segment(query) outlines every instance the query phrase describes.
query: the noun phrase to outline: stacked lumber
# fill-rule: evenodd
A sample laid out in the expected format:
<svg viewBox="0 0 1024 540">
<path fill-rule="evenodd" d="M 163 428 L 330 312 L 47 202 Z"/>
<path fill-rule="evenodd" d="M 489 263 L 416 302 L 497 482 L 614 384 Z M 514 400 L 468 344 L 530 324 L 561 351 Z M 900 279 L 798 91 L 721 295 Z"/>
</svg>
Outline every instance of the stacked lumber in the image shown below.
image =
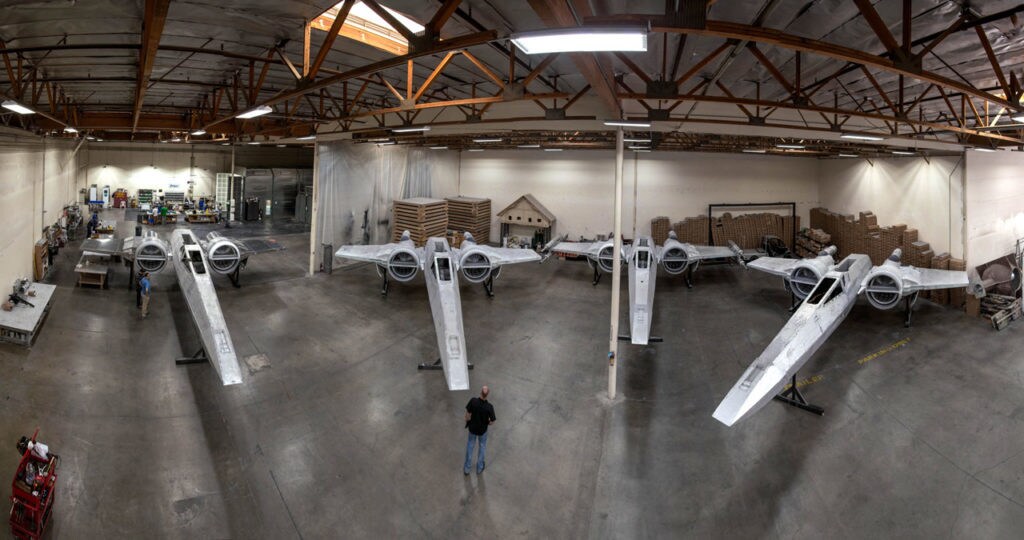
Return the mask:
<svg viewBox="0 0 1024 540">
<path fill-rule="evenodd" d="M 801 230 L 797 237 L 797 243 L 794 252 L 799 256 L 805 258 L 815 257 L 822 251 L 831 244 L 831 235 L 820 229 L 805 228 Z"/>
<path fill-rule="evenodd" d="M 659 216 L 651 219 L 651 234 L 653 242 L 657 245 L 663 245 L 667 239 L 671 228 L 670 218 L 665 216 Z"/>
<path fill-rule="evenodd" d="M 398 242 L 404 230 L 410 231 L 412 241 L 418 246 L 423 246 L 429 237 L 445 237 L 448 227 L 448 212 L 447 201 L 440 199 L 423 198 L 423 197 L 400 200 L 396 199 L 393 203 L 393 218 L 392 241 Z"/>
<path fill-rule="evenodd" d="M 491 199 L 459 196 L 447 198 L 447 225 L 448 229 L 457 233 L 470 232 L 479 244 L 489 242 L 491 222 Z"/>
</svg>

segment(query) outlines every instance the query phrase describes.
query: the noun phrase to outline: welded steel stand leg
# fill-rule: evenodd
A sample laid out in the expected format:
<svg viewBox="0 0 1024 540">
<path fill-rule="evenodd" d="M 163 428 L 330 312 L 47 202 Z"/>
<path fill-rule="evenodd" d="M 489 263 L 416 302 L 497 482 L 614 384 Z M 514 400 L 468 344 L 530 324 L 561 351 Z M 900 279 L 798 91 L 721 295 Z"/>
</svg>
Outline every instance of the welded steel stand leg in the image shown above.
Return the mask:
<svg viewBox="0 0 1024 540">
<path fill-rule="evenodd" d="M 787 310 L 791 313 L 796 311 L 799 307 L 802 302 L 791 290 L 791 307 Z"/>
<path fill-rule="evenodd" d="M 489 297 L 494 297 L 493 288 L 493 277 L 488 277 L 482 284 L 485 291 Z"/>
<path fill-rule="evenodd" d="M 693 288 L 692 280 L 693 272 L 693 266 L 690 266 L 687 270 L 686 276 L 685 277 L 686 283 L 688 288 L 691 289 Z"/>
<path fill-rule="evenodd" d="M 240 288 L 240 268 L 236 268 L 233 272 L 227 275 L 231 281 L 232 285 L 236 288 Z"/>
<path fill-rule="evenodd" d="M 439 357 L 432 363 L 422 363 L 418 364 L 418 370 L 443 370 L 443 366 Z M 472 362 L 468 364 L 468 369 L 472 370 L 474 366 L 473 366 Z"/>
<path fill-rule="evenodd" d="M 599 282 L 601 278 L 601 274 L 599 269 L 595 266 L 594 271 L 594 275 L 592 283 L 593 286 L 596 286 Z"/>
<path fill-rule="evenodd" d="M 176 365 L 184 365 L 202 363 L 208 362 L 209 360 L 204 348 L 200 347 L 192 356 L 186 357 L 180 357 L 175 360 Z"/>
<path fill-rule="evenodd" d="M 912 305 L 911 296 L 908 295 L 905 299 L 905 317 L 904 325 L 907 329 L 911 326 L 912 310 Z"/>
<path fill-rule="evenodd" d="M 795 373 L 791 380 L 790 388 L 775 396 L 774 399 L 817 415 L 824 415 L 824 408 L 808 403 L 797 387 L 797 381 Z"/>
<path fill-rule="evenodd" d="M 382 275 L 381 295 L 387 296 L 389 287 L 389 279 L 386 270 Z"/>
</svg>

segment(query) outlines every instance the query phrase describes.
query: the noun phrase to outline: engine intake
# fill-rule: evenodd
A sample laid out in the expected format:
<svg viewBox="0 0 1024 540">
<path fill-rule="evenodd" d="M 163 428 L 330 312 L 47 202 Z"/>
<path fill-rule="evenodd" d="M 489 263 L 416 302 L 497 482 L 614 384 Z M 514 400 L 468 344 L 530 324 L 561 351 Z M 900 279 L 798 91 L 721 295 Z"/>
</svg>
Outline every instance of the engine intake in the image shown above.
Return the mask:
<svg viewBox="0 0 1024 540">
<path fill-rule="evenodd" d="M 614 249 L 614 243 L 609 243 L 602 247 L 599 252 L 597 262 L 598 267 L 605 273 L 611 273 L 613 270 L 613 266 L 615 258 Z"/>
<path fill-rule="evenodd" d="M 824 273 L 818 269 L 815 265 L 807 264 L 802 264 L 795 267 L 791 272 L 787 282 L 791 291 L 798 299 L 802 300 L 808 296 L 814 289 Z"/>
<path fill-rule="evenodd" d="M 883 271 L 874 274 L 867 279 L 866 290 L 866 295 L 870 303 L 875 307 L 882 310 L 886 310 L 891 309 L 898 304 L 903 295 L 902 288 L 902 282 L 898 276 Z"/>
<path fill-rule="evenodd" d="M 145 238 L 135 250 L 135 260 L 138 267 L 145 271 L 153 273 L 161 271 L 167 263 L 168 259 L 169 247 L 165 242 L 154 236 Z"/>
<path fill-rule="evenodd" d="M 210 269 L 215 272 L 221 274 L 228 274 L 234 272 L 239 266 L 241 262 L 241 252 L 237 245 L 226 239 L 220 239 L 211 242 L 208 246 L 206 255 Z"/>
<path fill-rule="evenodd" d="M 664 250 L 661 259 L 662 266 L 667 273 L 671 275 L 677 275 L 682 273 L 686 270 L 690 263 L 686 251 L 681 247 L 672 247 Z"/>
<path fill-rule="evenodd" d="M 387 271 L 390 276 L 397 281 L 402 282 L 407 282 L 413 279 L 417 274 L 420 268 L 420 262 L 418 257 L 414 251 L 406 249 L 399 249 L 392 254 L 388 261 L 387 267 Z"/>
<path fill-rule="evenodd" d="M 490 259 L 483 251 L 471 249 L 463 254 L 459 262 L 460 269 L 465 279 L 472 283 L 483 283 L 492 273 L 492 268 Z"/>
</svg>

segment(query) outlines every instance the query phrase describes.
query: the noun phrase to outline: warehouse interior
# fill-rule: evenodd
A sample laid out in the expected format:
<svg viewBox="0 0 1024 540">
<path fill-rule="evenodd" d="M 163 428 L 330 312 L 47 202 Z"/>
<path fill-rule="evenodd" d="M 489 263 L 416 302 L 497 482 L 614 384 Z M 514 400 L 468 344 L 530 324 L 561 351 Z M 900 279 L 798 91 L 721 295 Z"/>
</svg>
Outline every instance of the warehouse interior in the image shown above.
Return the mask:
<svg viewBox="0 0 1024 540">
<path fill-rule="evenodd" d="M 1024 527 L 1024 341 L 1019 339 L 1024 255 L 1024 4 L 1000 0 L 630 0 L 305 0 L 301 2 L 174 0 L 0 2 L 0 159 L 9 189 L 0 193 L 0 283 L 13 286 L 0 313 L 0 388 L 8 406 L 0 417 L 0 439 L 18 448 L 0 455 L 12 481 L 10 528 L 15 538 L 463 538 L 484 536 L 544 538 L 1019 538 Z M 487 429 L 486 469 L 466 451 L 485 384 L 497 419 Z"/>
</svg>

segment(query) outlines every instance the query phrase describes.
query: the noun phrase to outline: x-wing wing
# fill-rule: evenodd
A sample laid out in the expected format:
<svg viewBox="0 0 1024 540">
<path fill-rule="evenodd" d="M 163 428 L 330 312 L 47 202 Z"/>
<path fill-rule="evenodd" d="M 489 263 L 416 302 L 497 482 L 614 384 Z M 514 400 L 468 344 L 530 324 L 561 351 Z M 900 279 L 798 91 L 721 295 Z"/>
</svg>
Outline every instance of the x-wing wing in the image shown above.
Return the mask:
<svg viewBox="0 0 1024 540">
<path fill-rule="evenodd" d="M 459 271 L 468 282 L 482 283 L 489 296 L 493 296 L 493 282 L 504 265 L 540 261 L 540 256 L 531 250 L 500 248 L 477 244 L 468 232 L 461 248 L 451 248 L 445 238 L 429 238 L 424 247 L 417 249 L 406 230 L 399 242 L 382 245 L 359 245 L 343 246 L 335 253 L 336 257 L 374 263 L 382 280 L 381 294 L 387 294 L 390 278 L 403 283 L 411 281 L 420 271 L 424 272 L 436 332 L 440 364 L 444 372 L 449 390 L 469 390 L 468 370 L 470 365 L 466 351 L 458 281 L 456 275 Z"/>
<path fill-rule="evenodd" d="M 651 237 L 639 236 L 632 245 L 622 246 L 621 258 L 628 266 L 630 323 L 630 340 L 632 344 L 645 345 L 651 340 L 650 334 L 657 269 L 660 264 L 670 276 L 687 273 L 687 285 L 692 286 L 691 277 L 703 259 L 730 258 L 742 259 L 742 252 L 732 243 L 730 247 L 712 246 L 700 246 L 679 242 L 674 232 L 670 232 L 669 237 L 662 246 L 655 246 Z M 601 272 L 612 273 L 614 258 L 614 244 L 611 240 L 600 242 L 557 242 L 548 249 L 553 252 L 584 256 L 594 271 L 594 286 L 599 282 Z"/>
<path fill-rule="evenodd" d="M 815 259 L 800 260 L 764 258 L 748 263 L 748 267 L 787 277 L 786 287 L 795 295 L 799 295 L 803 302 L 783 328 L 731 389 L 713 414 L 714 418 L 729 426 L 757 411 L 778 394 L 786 384 L 794 381 L 797 372 L 839 326 L 853 307 L 859 294 L 864 292 L 873 306 L 884 310 L 893 308 L 904 298 L 909 311 L 921 290 L 967 287 L 968 273 L 960 271 L 922 269 L 900 266 L 901 250 L 897 249 L 882 265 L 873 267 L 867 254 L 851 254 L 837 264 L 831 264 L 834 248 Z M 806 278 L 817 271 L 823 271 L 813 287 L 807 288 Z"/>
</svg>

